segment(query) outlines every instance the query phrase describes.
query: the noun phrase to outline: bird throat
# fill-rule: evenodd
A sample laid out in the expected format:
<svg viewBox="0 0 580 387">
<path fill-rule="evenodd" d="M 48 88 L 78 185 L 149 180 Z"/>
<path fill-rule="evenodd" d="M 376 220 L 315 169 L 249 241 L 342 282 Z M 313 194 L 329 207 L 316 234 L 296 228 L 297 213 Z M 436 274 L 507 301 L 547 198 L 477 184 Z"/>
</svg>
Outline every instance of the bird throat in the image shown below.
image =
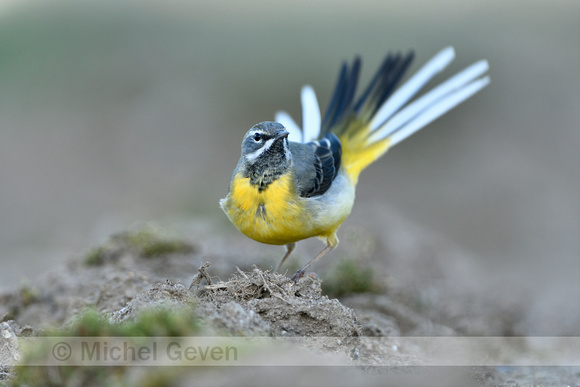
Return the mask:
<svg viewBox="0 0 580 387">
<path fill-rule="evenodd" d="M 259 193 L 266 190 L 268 186 L 289 171 L 291 164 L 291 156 L 284 144 L 284 140 L 281 139 L 272 143 L 271 145 L 262 150 L 258 157 L 252 160 L 246 159 L 244 177 L 249 177 L 251 185 L 257 188 Z"/>
<path fill-rule="evenodd" d="M 288 171 L 289 167 L 286 163 L 280 164 L 274 166 L 267 162 L 262 162 L 259 160 L 247 168 L 247 175 L 250 179 L 250 184 L 256 187 L 260 193 L 261 192 L 267 189 L 269 185 L 275 181 Z"/>
<path fill-rule="evenodd" d="M 251 185 L 257 187 L 258 191 L 261 192 L 268 188 L 269 185 L 288 172 L 291 162 L 283 152 L 270 152 L 266 151 L 263 155 L 252 162 L 245 165 L 245 177 L 249 177 Z"/>
</svg>

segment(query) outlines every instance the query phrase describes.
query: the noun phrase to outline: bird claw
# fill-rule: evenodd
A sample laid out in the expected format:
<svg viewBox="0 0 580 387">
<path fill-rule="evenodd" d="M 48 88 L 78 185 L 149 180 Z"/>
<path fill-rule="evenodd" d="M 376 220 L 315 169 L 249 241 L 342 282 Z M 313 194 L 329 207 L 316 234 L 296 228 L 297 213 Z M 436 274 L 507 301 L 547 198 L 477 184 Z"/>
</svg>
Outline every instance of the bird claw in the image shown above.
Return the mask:
<svg viewBox="0 0 580 387">
<path fill-rule="evenodd" d="M 296 272 L 290 279 L 294 284 L 297 283 L 298 280 L 303 277 L 305 273 L 303 269 L 300 269 L 296 271 Z"/>
</svg>

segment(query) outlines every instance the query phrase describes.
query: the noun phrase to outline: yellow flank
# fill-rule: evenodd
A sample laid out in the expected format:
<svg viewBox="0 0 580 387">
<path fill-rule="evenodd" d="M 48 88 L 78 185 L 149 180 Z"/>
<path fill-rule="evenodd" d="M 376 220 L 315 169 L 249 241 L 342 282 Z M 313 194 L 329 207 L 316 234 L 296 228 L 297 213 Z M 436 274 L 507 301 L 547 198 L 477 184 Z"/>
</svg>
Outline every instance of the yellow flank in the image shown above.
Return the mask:
<svg viewBox="0 0 580 387">
<path fill-rule="evenodd" d="M 356 185 L 358 181 L 358 177 L 361 171 L 384 154 L 390 148 L 390 140 L 388 137 L 383 140 L 368 144 L 367 140 L 370 133 L 370 128 L 368 122 L 364 123 L 360 121 L 353 121 L 339 137 L 342 145 L 342 165 L 352 182 Z"/>
<path fill-rule="evenodd" d="M 292 174 L 287 174 L 270 183 L 264 191 L 260 192 L 257 186 L 251 184 L 249 178 L 245 178 L 238 175 L 234 176 L 228 197 L 220 203 L 229 218 L 244 235 L 263 243 L 279 245 L 287 244 L 315 236 L 326 236 L 335 232 L 339 225 L 331 230 L 314 225 L 313 217 L 305 207 L 307 202 L 297 194 L 294 187 Z"/>
</svg>

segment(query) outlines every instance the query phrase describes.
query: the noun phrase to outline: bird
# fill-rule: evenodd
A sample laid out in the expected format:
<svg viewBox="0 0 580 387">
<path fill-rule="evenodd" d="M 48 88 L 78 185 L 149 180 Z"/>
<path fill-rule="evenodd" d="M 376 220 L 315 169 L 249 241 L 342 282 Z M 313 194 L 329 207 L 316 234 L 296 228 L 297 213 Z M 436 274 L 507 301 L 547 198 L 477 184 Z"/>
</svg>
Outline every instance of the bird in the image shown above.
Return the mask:
<svg viewBox="0 0 580 387">
<path fill-rule="evenodd" d="M 446 68 L 455 56 L 454 47 L 447 47 L 437 53 L 412 76 L 399 86 L 414 57 L 414 52 L 403 53 L 388 53 L 368 85 L 359 96 L 355 98 L 362 62 L 357 55 L 350 66 L 345 61 L 341 67 L 337 82 L 324 116 L 321 115 L 316 95 L 311 85 L 301 88 L 302 116 L 301 129 L 286 111 L 277 112 L 273 121 L 260 122 L 246 131 L 241 144 L 241 155 L 232 175 L 227 196 L 219 201 L 220 207 L 239 231 L 248 237 L 264 244 L 285 245 L 286 251 L 273 272 L 277 272 L 295 248 L 296 242 L 316 236 L 326 243 L 325 247 L 290 278 L 294 283 L 303 276 L 310 266 L 337 246 L 339 242 L 337 231 L 351 212 L 355 199 L 355 189 L 361 172 L 391 148 L 473 95 L 490 83 L 488 61 L 479 60 L 414 100 L 414 98 L 432 78 Z"/>
</svg>

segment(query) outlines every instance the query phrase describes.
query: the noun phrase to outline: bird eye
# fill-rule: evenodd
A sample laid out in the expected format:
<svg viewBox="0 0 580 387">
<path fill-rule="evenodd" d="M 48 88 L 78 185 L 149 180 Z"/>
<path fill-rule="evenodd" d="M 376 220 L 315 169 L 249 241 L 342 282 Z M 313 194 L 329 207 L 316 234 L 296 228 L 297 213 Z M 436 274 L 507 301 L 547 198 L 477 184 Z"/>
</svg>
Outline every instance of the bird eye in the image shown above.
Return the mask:
<svg viewBox="0 0 580 387">
<path fill-rule="evenodd" d="M 253 137 L 254 141 L 256 142 L 260 142 L 262 140 L 262 136 L 258 133 L 255 133 Z"/>
</svg>

